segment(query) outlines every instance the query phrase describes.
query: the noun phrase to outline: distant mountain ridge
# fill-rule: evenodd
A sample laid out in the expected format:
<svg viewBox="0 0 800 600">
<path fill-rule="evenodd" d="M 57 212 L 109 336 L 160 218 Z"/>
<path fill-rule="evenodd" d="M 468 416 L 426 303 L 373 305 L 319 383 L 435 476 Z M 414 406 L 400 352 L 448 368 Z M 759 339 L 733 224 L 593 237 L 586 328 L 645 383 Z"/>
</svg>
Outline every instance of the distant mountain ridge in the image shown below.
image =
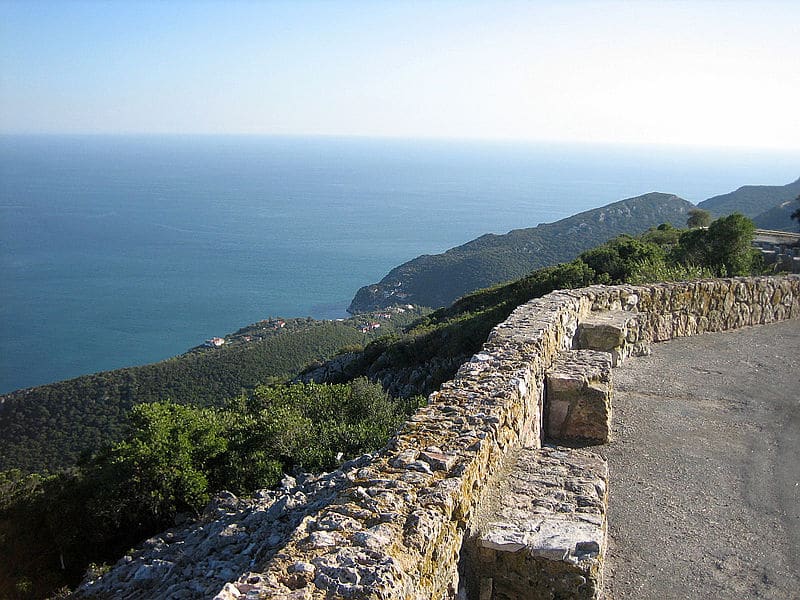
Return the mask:
<svg viewBox="0 0 800 600">
<path fill-rule="evenodd" d="M 682 227 L 692 203 L 672 194 L 653 192 L 580 213 L 553 223 L 541 224 L 536 227 L 514 230 L 502 235 L 488 234 L 440 254 L 420 256 L 393 269 L 380 282 L 360 288 L 347 310 L 354 314 L 405 303 L 434 307 L 446 306 L 461 296 L 475 290 L 521 277 L 538 268 L 572 260 L 582 252 L 624 233 L 635 235 L 666 222 Z"/>
<path fill-rule="evenodd" d="M 776 207 L 782 203 L 796 199 L 800 193 L 800 177 L 796 181 L 782 186 L 752 185 L 745 185 L 732 192 L 713 197 L 699 203 L 698 207 L 711 212 L 713 216 L 717 217 L 737 212 L 754 219 L 759 226 L 766 226 L 759 223 L 760 215 Z"/>
<path fill-rule="evenodd" d="M 785 201 L 760 214 L 753 218 L 753 220 L 757 227 L 764 229 L 789 231 L 796 232 L 800 224 L 790 217 L 796 210 L 800 209 L 800 197 L 793 200 Z"/>
</svg>

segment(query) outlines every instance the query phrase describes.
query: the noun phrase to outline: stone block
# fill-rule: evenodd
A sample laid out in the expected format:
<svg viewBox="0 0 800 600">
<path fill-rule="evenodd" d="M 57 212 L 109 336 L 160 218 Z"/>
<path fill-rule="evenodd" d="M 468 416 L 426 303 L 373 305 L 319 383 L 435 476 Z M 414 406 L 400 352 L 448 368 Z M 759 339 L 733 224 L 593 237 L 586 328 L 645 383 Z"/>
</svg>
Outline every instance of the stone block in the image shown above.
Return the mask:
<svg viewBox="0 0 800 600">
<path fill-rule="evenodd" d="M 612 356 L 606 352 L 591 350 L 563 351 L 546 375 L 546 400 L 545 407 L 546 437 L 561 442 L 577 441 L 595 443 L 606 443 L 611 439 Z"/>
<path fill-rule="evenodd" d="M 601 597 L 603 586 L 603 564 L 606 548 L 607 465 L 601 457 L 587 450 L 545 447 L 538 450 L 523 449 L 510 456 L 506 466 L 484 489 L 474 526 L 465 542 L 461 567 L 461 580 L 468 598 L 477 598 L 481 600 L 567 598 L 578 600 L 594 600 Z"/>
<path fill-rule="evenodd" d="M 645 355 L 650 353 L 649 341 L 642 334 L 640 323 L 641 313 L 619 310 L 592 313 L 579 323 L 577 334 L 577 348 L 596 350 L 611 353 L 613 367 L 619 364 L 627 357 Z"/>
</svg>

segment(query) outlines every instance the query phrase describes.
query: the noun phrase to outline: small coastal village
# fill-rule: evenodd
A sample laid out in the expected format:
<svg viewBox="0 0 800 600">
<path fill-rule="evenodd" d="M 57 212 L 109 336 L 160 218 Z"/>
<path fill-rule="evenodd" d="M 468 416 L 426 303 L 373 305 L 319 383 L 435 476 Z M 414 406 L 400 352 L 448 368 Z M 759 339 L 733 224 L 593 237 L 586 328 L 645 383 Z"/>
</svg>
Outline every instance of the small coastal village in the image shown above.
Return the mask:
<svg viewBox="0 0 800 600">
<path fill-rule="evenodd" d="M 223 337 L 214 336 L 206 340 L 202 344 L 189 351 L 216 349 L 258 342 L 282 332 L 295 331 L 321 321 L 310 318 L 289 318 L 269 317 Z M 396 323 L 400 316 L 404 317 L 402 321 L 404 325 L 410 317 L 415 318 L 429 311 L 428 309 L 410 304 L 389 307 L 379 312 L 373 312 L 361 314 L 352 317 L 334 319 L 335 322 L 344 324 L 352 327 L 364 335 L 365 342 L 371 340 L 386 331 L 387 325 Z"/>
</svg>

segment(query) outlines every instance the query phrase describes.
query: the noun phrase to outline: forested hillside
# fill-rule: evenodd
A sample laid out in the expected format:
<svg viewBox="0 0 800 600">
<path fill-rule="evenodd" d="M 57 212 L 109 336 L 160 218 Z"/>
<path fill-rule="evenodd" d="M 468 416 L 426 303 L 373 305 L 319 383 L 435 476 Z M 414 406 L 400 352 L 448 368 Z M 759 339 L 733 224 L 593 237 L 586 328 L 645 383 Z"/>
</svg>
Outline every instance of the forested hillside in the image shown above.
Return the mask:
<svg viewBox="0 0 800 600">
<path fill-rule="evenodd" d="M 198 406 L 220 406 L 245 390 L 252 390 L 258 385 L 289 378 L 311 363 L 328 359 L 343 348 L 360 346 L 382 334 L 401 329 L 425 312 L 418 309 L 397 309 L 390 312 L 366 315 L 341 321 L 318 321 L 311 319 L 295 319 L 263 321 L 244 328 L 226 338 L 226 343 L 221 348 L 198 348 L 179 356 L 157 363 L 88 375 L 64 381 L 14 392 L 0 396 L 0 470 L 18 468 L 27 472 L 57 469 L 72 465 L 81 453 L 119 439 L 124 429 L 128 411 L 137 404 L 167 400 Z"/>
<path fill-rule="evenodd" d="M 538 268 L 574 259 L 578 254 L 621 234 L 638 234 L 663 222 L 682 227 L 692 204 L 671 194 L 649 193 L 578 214 L 556 222 L 535 227 L 515 230 L 503 235 L 488 234 L 441 254 L 420 256 L 393 269 L 379 283 L 363 287 L 356 294 L 348 310 L 353 313 L 375 310 L 401 302 L 437 307 L 448 305 L 467 292 L 521 277 Z"/>
</svg>

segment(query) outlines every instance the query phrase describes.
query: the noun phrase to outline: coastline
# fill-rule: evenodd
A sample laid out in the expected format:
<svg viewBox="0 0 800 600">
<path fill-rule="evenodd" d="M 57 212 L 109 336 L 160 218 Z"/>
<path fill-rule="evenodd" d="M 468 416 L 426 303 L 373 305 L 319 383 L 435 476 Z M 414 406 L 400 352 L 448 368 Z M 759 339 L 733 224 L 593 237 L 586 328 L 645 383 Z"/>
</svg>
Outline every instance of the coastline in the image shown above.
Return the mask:
<svg viewBox="0 0 800 600">
<path fill-rule="evenodd" d="M 443 252 L 488 232 L 500 233 L 548 222 L 657 188 L 696 201 L 746 183 L 783 183 L 796 176 L 796 160 L 767 160 L 764 154 L 696 151 L 681 155 L 678 149 L 459 141 L 211 136 L 0 136 L 0 223 L 4 244 L 0 272 L 5 284 L 0 292 L 0 389 L 10 390 L 175 356 L 195 343 L 271 315 L 311 315 L 329 318 L 347 317 L 339 309 L 360 287 L 379 280 L 392 268 L 421 255 Z"/>
</svg>

